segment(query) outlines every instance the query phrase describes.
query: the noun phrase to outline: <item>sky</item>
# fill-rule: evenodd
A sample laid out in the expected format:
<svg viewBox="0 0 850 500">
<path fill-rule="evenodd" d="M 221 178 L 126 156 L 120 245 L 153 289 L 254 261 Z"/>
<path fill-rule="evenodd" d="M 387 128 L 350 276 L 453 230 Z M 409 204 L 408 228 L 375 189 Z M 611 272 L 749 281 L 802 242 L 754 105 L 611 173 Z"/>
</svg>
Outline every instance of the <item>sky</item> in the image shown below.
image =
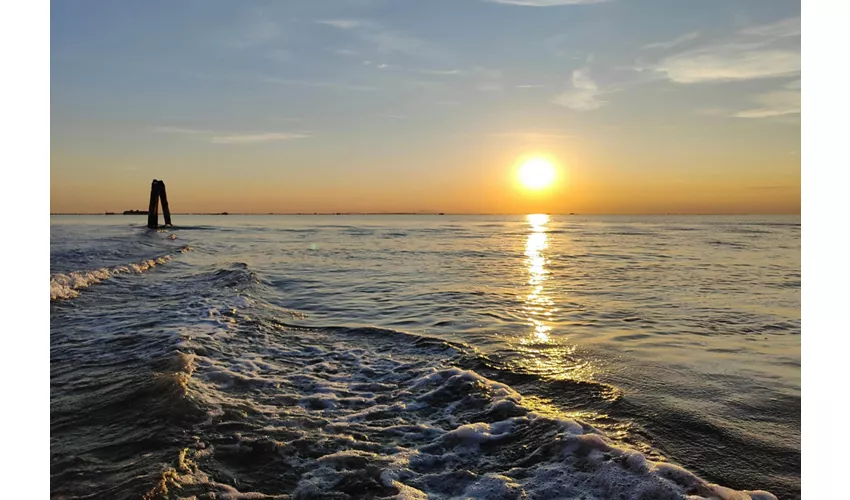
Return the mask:
<svg viewBox="0 0 850 500">
<path fill-rule="evenodd" d="M 777 0 L 714 0 L 706 3 L 665 0 L 309 0 L 268 1 L 203 0 L 124 2 L 94 1 L 51 3 L 51 212 L 100 212 L 147 208 L 151 179 L 165 180 L 172 212 L 270 212 L 623 213 L 800 213 L 800 1 Z M 550 159 L 557 171 L 554 185 L 536 192 L 518 184 L 516 170 L 524 159 L 539 156 Z"/>
</svg>

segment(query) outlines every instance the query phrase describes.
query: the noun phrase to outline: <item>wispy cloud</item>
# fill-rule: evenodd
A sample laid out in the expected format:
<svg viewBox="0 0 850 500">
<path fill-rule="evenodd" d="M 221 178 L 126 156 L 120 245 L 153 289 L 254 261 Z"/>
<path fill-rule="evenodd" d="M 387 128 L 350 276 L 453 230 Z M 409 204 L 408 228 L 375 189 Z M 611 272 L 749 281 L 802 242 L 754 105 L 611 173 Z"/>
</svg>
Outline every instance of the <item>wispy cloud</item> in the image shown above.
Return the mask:
<svg viewBox="0 0 850 500">
<path fill-rule="evenodd" d="M 600 88 L 590 76 L 588 68 L 582 68 L 573 71 L 572 78 L 572 88 L 555 97 L 553 103 L 578 111 L 587 111 L 597 109 L 608 103 L 599 99 L 600 95 L 614 91 L 611 89 L 605 90 Z"/>
<path fill-rule="evenodd" d="M 757 96 L 753 99 L 760 106 L 755 108 L 745 110 L 734 113 L 731 116 L 739 118 L 764 118 L 798 114 L 801 112 L 801 96 L 799 91 L 787 90 L 779 90 L 765 93 Z"/>
<path fill-rule="evenodd" d="M 297 139 L 309 138 L 311 136 L 307 134 L 297 133 L 259 133 L 257 134 L 237 134 L 212 136 L 209 142 L 217 144 L 246 144 L 272 142 L 287 141 Z"/>
<path fill-rule="evenodd" d="M 358 20 L 344 19 L 339 19 L 335 20 L 323 20 L 315 21 L 319 24 L 322 24 L 342 29 L 352 29 L 357 28 L 363 25 L 363 22 Z"/>
<path fill-rule="evenodd" d="M 665 41 L 651 43 L 643 46 L 643 48 L 648 49 L 669 49 L 675 46 L 677 46 L 689 41 L 694 40 L 699 37 L 699 31 L 694 31 L 680 36 L 674 39 Z"/>
<path fill-rule="evenodd" d="M 725 43 L 716 44 L 688 51 L 664 59 L 650 68 L 675 82 L 688 84 L 710 82 L 739 81 L 783 77 L 799 73 L 801 61 L 799 46 L 789 48 L 782 40 L 799 35 L 799 18 L 794 18 L 767 25 L 750 27 L 742 30 L 733 38 Z"/>
<path fill-rule="evenodd" d="M 487 2 L 520 6 L 539 7 L 548 7 L 574 5 L 589 4 L 602 3 L 610 0 L 483 0 Z"/>
<path fill-rule="evenodd" d="M 780 38 L 797 36 L 801 35 L 801 19 L 797 17 L 782 20 L 769 24 L 750 27 L 742 30 L 740 33 L 745 36 L 750 36 L 772 38 Z"/>
<path fill-rule="evenodd" d="M 273 77 L 264 77 L 259 80 L 265 83 L 284 85 L 309 87 L 325 89 L 364 92 L 374 91 L 378 89 L 377 87 L 365 85 L 349 84 L 344 82 L 322 81 L 312 81 L 285 79 Z"/>
<path fill-rule="evenodd" d="M 800 72 L 801 57 L 799 52 L 787 50 L 743 50 L 735 46 L 720 46 L 687 53 L 663 60 L 655 69 L 666 74 L 667 78 L 678 83 L 694 83 L 745 80 L 782 77 Z"/>
<path fill-rule="evenodd" d="M 374 67 L 381 70 L 388 69 L 396 69 L 400 70 L 405 69 L 400 66 L 396 65 L 391 65 L 384 63 L 377 63 L 370 60 L 366 60 L 361 62 L 365 66 L 369 66 Z"/>
<path fill-rule="evenodd" d="M 374 21 L 368 20 L 338 19 L 334 20 L 321 20 L 315 22 L 351 32 L 362 41 L 368 44 L 379 53 L 384 55 L 395 54 L 403 54 L 412 56 L 433 57 L 434 53 L 429 44 L 425 41 L 397 30 L 389 29 Z"/>
<path fill-rule="evenodd" d="M 212 144 L 244 144 L 285 141 L 297 139 L 309 138 L 313 136 L 303 132 L 274 132 L 252 133 L 232 133 L 218 132 L 209 130 L 195 129 L 171 126 L 159 126 L 152 129 L 156 133 L 197 136 L 202 137 Z"/>
<path fill-rule="evenodd" d="M 415 71 L 422 74 L 438 76 L 443 76 L 458 75 L 462 73 L 459 69 L 441 70 L 436 70 L 420 69 Z"/>
<path fill-rule="evenodd" d="M 349 49 L 327 49 L 330 51 L 338 55 L 347 57 L 351 57 L 359 55 L 359 52 L 355 50 Z"/>
</svg>

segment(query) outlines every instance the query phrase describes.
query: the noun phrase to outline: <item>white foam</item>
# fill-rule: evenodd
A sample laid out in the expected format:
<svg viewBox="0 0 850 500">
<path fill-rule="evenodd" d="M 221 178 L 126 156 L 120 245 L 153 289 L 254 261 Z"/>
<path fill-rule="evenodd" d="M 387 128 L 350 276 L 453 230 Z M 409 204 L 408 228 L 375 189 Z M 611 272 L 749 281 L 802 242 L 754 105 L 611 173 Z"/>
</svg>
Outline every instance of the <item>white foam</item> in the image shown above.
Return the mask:
<svg viewBox="0 0 850 500">
<path fill-rule="evenodd" d="M 477 443 L 502 439 L 508 436 L 517 418 L 516 417 L 507 420 L 493 423 L 478 422 L 469 424 L 462 425 L 446 433 L 443 438 L 453 438 L 468 442 Z"/>
<path fill-rule="evenodd" d="M 655 499 L 776 500 L 774 496 L 764 491 L 737 491 L 715 485 L 676 465 L 653 461 L 637 451 L 616 445 L 591 427 L 562 416 L 543 415 L 532 411 L 533 404 L 512 388 L 471 371 L 444 365 L 438 358 L 422 363 L 422 352 L 374 350 L 359 346 L 353 336 L 336 336 L 331 332 L 274 332 L 286 341 L 259 344 L 237 329 L 246 316 L 239 307 L 231 308 L 236 327 L 226 339 L 205 327 L 181 332 L 192 339 L 181 346 L 203 351 L 183 363 L 195 370 L 189 383 L 208 406 L 210 418 L 250 406 L 252 418 L 261 418 L 258 436 L 235 435 L 236 445 L 205 444 L 187 452 L 198 462 L 215 459 L 217 445 L 226 457 L 232 448 L 251 449 L 251 442 L 239 444 L 242 439 L 267 439 L 277 443 L 272 460 L 281 460 L 280 474 L 294 474 L 294 490 L 277 492 L 296 498 L 319 498 L 333 495 L 341 481 L 377 481 L 388 490 L 379 496 L 405 500 L 448 499 L 584 498 L 588 500 L 622 499 L 627 500 Z M 223 489 L 196 469 L 185 480 L 210 482 L 198 491 L 214 492 L 217 498 L 250 498 L 251 493 Z M 206 322 L 210 307 L 199 307 L 198 317 Z M 298 442 L 297 448 L 286 450 L 291 442 Z"/>
<path fill-rule="evenodd" d="M 108 268 L 106 267 L 89 271 L 77 271 L 66 274 L 58 274 L 51 276 L 50 285 L 50 300 L 70 299 L 78 296 L 80 290 L 117 275 L 133 273 L 140 274 L 159 265 L 166 264 L 172 259 L 171 255 L 164 255 L 156 258 L 143 260 L 137 263 L 131 263 Z M 178 250 L 182 253 L 192 250 L 187 246 Z"/>
<path fill-rule="evenodd" d="M 477 499 L 486 500 L 509 499 L 519 499 L 524 497 L 524 490 L 520 483 L 513 479 L 503 475 L 488 473 L 483 476 L 477 481 L 465 489 L 461 496 L 463 499 L 473 500 Z"/>
</svg>

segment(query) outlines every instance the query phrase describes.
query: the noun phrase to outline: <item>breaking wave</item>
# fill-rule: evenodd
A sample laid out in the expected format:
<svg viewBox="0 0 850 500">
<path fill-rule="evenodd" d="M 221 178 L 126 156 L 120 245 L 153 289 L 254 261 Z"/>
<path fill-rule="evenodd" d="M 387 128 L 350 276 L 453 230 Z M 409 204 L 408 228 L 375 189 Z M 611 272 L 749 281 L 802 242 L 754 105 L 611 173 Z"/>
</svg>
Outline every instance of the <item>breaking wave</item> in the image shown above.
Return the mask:
<svg viewBox="0 0 850 500">
<path fill-rule="evenodd" d="M 50 300 L 72 299 L 78 296 L 80 290 L 115 276 L 123 274 L 141 274 L 157 266 L 168 263 L 172 258 L 172 254 L 166 254 L 161 256 L 127 264 L 111 267 L 107 267 L 89 271 L 76 271 L 68 273 L 58 273 L 50 277 Z M 178 252 L 183 253 L 191 251 L 191 247 L 187 246 L 179 247 Z"/>
</svg>

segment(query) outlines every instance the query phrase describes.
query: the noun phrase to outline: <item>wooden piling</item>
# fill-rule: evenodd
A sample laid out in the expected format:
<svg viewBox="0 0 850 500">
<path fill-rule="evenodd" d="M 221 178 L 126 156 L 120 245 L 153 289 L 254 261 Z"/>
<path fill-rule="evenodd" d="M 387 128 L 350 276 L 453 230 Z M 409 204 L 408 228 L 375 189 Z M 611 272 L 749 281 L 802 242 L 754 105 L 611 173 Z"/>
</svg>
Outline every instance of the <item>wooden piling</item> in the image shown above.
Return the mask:
<svg viewBox="0 0 850 500">
<path fill-rule="evenodd" d="M 155 179 L 152 181 L 148 217 L 147 227 L 151 229 L 156 229 L 158 226 L 158 212 L 159 190 L 159 181 Z"/>
<path fill-rule="evenodd" d="M 158 183 L 158 191 L 163 210 L 164 220 L 166 226 L 170 226 L 172 225 L 169 207 L 167 199 L 166 190 L 164 182 L 160 180 Z"/>
</svg>

